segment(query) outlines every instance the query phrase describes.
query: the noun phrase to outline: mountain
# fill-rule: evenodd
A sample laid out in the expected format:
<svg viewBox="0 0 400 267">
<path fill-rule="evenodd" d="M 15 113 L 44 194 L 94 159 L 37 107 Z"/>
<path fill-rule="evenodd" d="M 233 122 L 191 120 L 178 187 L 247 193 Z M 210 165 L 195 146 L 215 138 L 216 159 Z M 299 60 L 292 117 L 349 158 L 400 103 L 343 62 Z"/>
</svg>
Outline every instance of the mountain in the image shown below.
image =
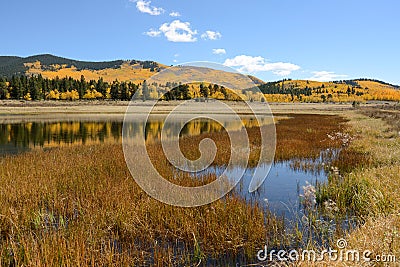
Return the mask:
<svg viewBox="0 0 400 267">
<path fill-rule="evenodd" d="M 9 56 L 0 56 L 0 77 L 7 77 L 24 75 L 29 77 L 39 75 L 49 79 L 70 77 L 78 81 L 84 76 L 86 81 L 102 79 L 110 85 L 115 81 L 128 81 L 137 85 L 160 71 L 169 68 L 165 65 L 154 61 L 126 60 L 119 60 L 99 62 L 80 61 L 56 56 L 48 54 L 25 57 Z M 377 100 L 387 100 L 400 101 L 400 86 L 373 79 L 359 79 L 324 82 L 288 79 L 272 82 L 265 82 L 253 76 L 247 76 L 257 85 L 264 94 L 265 101 L 274 102 L 290 102 L 294 101 L 307 102 L 343 102 Z M 248 79 L 244 79 L 241 74 L 203 67 L 188 68 L 179 65 L 168 73 L 169 81 L 155 81 L 161 84 L 172 82 L 176 83 L 196 80 L 201 81 L 204 76 L 216 83 L 231 89 L 241 89 L 238 93 L 250 99 L 261 99 Z M 198 83 L 191 85 L 190 89 L 194 95 L 198 95 L 202 85 L 210 86 L 206 81 L 204 84 Z M 240 88 L 250 88 L 244 91 Z M 216 97 L 223 97 L 220 93 Z"/>
<path fill-rule="evenodd" d="M 28 76 L 41 74 L 45 78 L 58 78 L 71 77 L 78 80 L 83 75 L 86 80 L 98 80 L 101 76 L 105 82 L 112 82 L 116 80 L 123 81 L 131 81 L 136 83 L 140 83 L 147 79 L 155 73 L 163 69 L 167 68 L 167 66 L 157 62 L 153 61 L 125 60 L 119 60 L 100 62 L 94 62 L 82 61 L 64 58 L 48 54 L 27 57 L 5 56 L 0 56 L 0 77 L 10 77 L 14 75 L 26 75 Z M 240 75 L 233 73 L 204 68 L 198 68 L 199 72 L 206 73 L 211 77 L 216 77 L 228 80 L 237 80 Z M 253 76 L 248 77 L 257 85 L 263 84 L 263 81 Z"/>
<path fill-rule="evenodd" d="M 41 55 L 38 55 L 26 57 L 6 56 L 0 56 L 0 76 L 9 77 L 15 75 L 25 75 L 42 74 L 43 77 L 50 78 L 69 76 L 78 80 L 82 74 L 87 79 L 97 79 L 100 77 L 107 81 L 111 81 L 117 79 L 122 80 L 132 78 L 136 80 L 143 80 L 152 75 L 152 72 L 155 72 L 166 67 L 166 66 L 153 61 L 125 60 L 120 60 L 97 62 L 82 61 L 64 58 L 48 54 Z"/>
</svg>

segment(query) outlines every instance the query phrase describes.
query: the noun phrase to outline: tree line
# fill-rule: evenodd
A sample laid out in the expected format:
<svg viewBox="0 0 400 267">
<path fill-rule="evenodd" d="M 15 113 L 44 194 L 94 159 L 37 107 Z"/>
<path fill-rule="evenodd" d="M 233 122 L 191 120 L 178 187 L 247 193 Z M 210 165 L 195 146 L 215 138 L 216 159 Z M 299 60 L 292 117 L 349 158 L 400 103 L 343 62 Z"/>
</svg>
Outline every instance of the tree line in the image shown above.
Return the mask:
<svg viewBox="0 0 400 267">
<path fill-rule="evenodd" d="M 130 81 L 119 81 L 107 82 L 100 78 L 97 80 L 91 80 L 87 81 L 83 75 L 78 79 L 74 79 L 70 77 L 49 79 L 39 74 L 34 76 L 12 76 L 11 78 L 3 77 L 0 78 L 0 99 L 33 100 L 68 100 L 93 99 L 130 100 L 139 91 L 137 97 L 142 100 L 151 99 L 176 100 L 185 100 L 195 98 L 199 98 L 218 97 L 222 99 L 229 99 L 230 94 L 227 89 L 222 86 L 216 85 L 207 85 L 202 83 L 196 86 L 197 90 L 191 85 L 167 82 L 166 84 L 156 84 L 158 83 L 147 84 L 146 81 L 136 84 Z"/>
<path fill-rule="evenodd" d="M 136 84 L 130 81 L 122 82 L 116 80 L 110 83 L 105 81 L 101 77 L 97 80 L 89 80 L 88 82 L 82 74 L 81 79 L 74 79 L 70 77 L 49 79 L 50 78 L 44 78 L 40 75 L 27 77 L 23 75 L 19 76 L 13 76 L 10 78 L 0 78 L 0 99 L 4 99 L 47 100 L 68 100 L 93 99 L 130 100 L 142 84 Z M 144 92 L 144 98 L 146 98 L 148 92 Z"/>
</svg>

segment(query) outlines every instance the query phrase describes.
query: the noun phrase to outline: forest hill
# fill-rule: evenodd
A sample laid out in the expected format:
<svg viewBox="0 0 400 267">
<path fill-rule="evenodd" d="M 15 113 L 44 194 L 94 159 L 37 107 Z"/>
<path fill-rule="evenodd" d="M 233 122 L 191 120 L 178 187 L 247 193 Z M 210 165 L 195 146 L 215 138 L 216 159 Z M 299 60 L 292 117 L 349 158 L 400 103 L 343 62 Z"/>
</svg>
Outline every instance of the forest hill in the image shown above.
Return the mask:
<svg viewBox="0 0 400 267">
<path fill-rule="evenodd" d="M 139 100 L 155 99 L 166 100 L 182 100 L 204 98 L 210 98 L 224 100 L 239 100 L 281 102 L 361 102 L 371 100 L 400 101 L 400 92 L 399 87 L 375 80 L 366 79 L 325 82 L 307 81 L 286 79 L 274 82 L 269 82 L 259 85 L 257 90 L 253 88 L 234 91 L 219 85 L 204 83 L 182 84 L 167 82 L 163 84 L 153 83 L 149 84 L 144 81 L 140 83 L 135 83 L 131 81 L 118 81 L 108 82 L 101 79 L 87 81 L 83 75 L 78 80 L 71 77 L 59 78 L 46 78 L 40 75 L 24 76 L 0 77 L 0 100 L 6 99 L 25 100 L 59 100 L 100 99 L 120 100 L 129 101 L 134 95 Z"/>
<path fill-rule="evenodd" d="M 79 80 L 67 77 L 61 79 L 57 77 L 53 79 L 45 78 L 40 75 L 35 76 L 14 76 L 10 78 L 0 78 L 0 99 L 51 100 L 63 100 L 96 99 L 129 100 L 140 90 L 139 99 L 154 99 L 173 100 L 184 100 L 201 97 L 206 98 L 211 97 L 219 99 L 228 99 L 235 100 L 235 95 L 222 86 L 202 83 L 196 84 L 186 85 L 168 82 L 162 85 L 156 83 L 148 84 L 144 81 L 138 84 L 129 81 L 125 82 L 116 80 L 111 83 L 106 82 L 102 79 L 86 81 L 83 74 Z M 159 92 L 164 92 L 160 96 Z"/>
</svg>

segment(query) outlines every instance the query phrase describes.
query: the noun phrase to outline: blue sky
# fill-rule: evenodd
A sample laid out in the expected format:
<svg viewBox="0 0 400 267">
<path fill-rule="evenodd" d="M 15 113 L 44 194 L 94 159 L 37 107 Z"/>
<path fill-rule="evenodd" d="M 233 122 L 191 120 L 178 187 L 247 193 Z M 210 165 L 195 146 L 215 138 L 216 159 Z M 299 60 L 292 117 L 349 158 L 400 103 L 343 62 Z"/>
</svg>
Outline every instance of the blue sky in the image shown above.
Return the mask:
<svg viewBox="0 0 400 267">
<path fill-rule="evenodd" d="M 400 84 L 400 39 L 399 0 L 372 1 L 368 0 L 249 0 L 245 1 L 205 0 L 136 0 L 85 0 L 53 1 L 1 0 L 0 5 L 1 14 L 0 19 L 1 30 L 0 55 L 10 55 L 27 56 L 35 54 L 49 53 L 74 59 L 99 61 L 104 60 L 129 59 L 153 60 L 169 65 L 193 61 L 211 61 L 225 64 L 246 73 L 252 74 L 267 81 L 288 78 L 327 80 L 367 77 Z"/>
</svg>

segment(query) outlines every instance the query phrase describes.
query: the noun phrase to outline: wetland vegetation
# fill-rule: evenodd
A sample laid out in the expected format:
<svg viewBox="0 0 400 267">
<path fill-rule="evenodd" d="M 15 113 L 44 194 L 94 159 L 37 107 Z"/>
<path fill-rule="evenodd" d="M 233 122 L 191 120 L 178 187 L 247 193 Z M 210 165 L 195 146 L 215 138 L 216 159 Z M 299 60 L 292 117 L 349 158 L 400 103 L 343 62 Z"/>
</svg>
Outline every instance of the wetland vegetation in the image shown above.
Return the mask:
<svg viewBox="0 0 400 267">
<path fill-rule="evenodd" d="M 309 224 L 304 224 L 304 216 L 311 214 L 305 208 L 301 199 L 293 209 L 297 213 L 290 220 L 272 212 L 262 199 L 245 198 L 238 188 L 222 199 L 206 206 L 194 208 L 181 208 L 165 205 L 151 198 L 136 185 L 125 164 L 121 146 L 118 142 L 102 142 L 76 146 L 63 146 L 44 151 L 40 149 L 12 156 L 1 157 L 1 206 L 0 210 L 1 248 L 1 265 L 154 265 L 158 266 L 173 265 L 231 265 L 237 262 L 243 264 L 256 262 L 255 253 L 267 242 L 272 248 L 295 247 L 300 248 L 310 245 L 320 245 L 333 239 L 338 232 L 322 232 L 332 227 L 317 225 L 327 222 L 318 217 Z M 293 169 L 314 170 L 316 164 L 328 174 L 331 165 L 316 161 L 326 149 L 339 149 L 347 147 L 346 120 L 340 116 L 287 114 L 276 124 L 277 138 L 276 163 L 290 161 Z M 220 165 L 230 156 L 226 148 L 229 141 L 224 133 L 206 123 L 201 123 L 185 129 L 188 133 L 181 138 L 180 143 L 183 152 L 189 157 L 196 157 L 196 145 L 201 139 L 212 138 L 219 149 L 215 164 Z M 251 155 L 257 155 L 258 129 L 256 125 L 246 124 L 252 145 Z M 187 186 L 199 186 L 199 180 L 189 175 L 180 175 L 178 183 Z M 160 157 L 154 157 L 155 164 L 173 178 L 170 165 Z M 160 146 L 156 139 L 147 143 L 150 154 L 159 155 Z M 215 179 L 215 174 L 207 173 L 201 180 L 206 183 Z M 65 123 L 64 128 L 77 125 L 75 131 L 80 132 L 80 125 Z M 58 129 L 64 125 L 56 123 L 54 127 Z M 44 129 L 52 128 L 48 124 Z M 198 129 L 205 126 L 204 131 Z M 160 125 L 152 127 L 158 129 Z"/>
</svg>

